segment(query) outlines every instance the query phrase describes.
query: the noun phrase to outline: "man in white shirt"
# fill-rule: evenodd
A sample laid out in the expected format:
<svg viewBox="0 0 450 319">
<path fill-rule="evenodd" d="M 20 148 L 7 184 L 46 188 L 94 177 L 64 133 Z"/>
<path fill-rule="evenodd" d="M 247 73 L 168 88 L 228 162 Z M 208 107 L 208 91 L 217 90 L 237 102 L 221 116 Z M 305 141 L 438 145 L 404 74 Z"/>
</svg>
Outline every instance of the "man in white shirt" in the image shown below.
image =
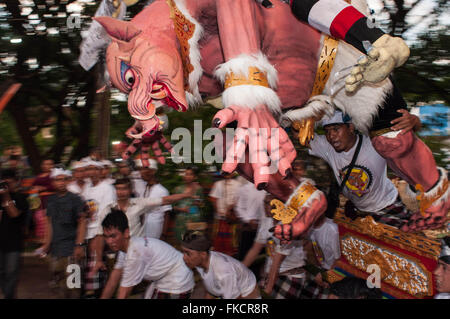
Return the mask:
<svg viewBox="0 0 450 319">
<path fill-rule="evenodd" d="M 163 204 L 171 203 L 180 200 L 191 197 L 191 194 L 187 192 L 186 193 L 150 198 L 131 198 L 131 181 L 126 178 L 117 179 L 114 185 L 117 197 L 117 201 L 107 206 L 99 215 L 99 225 L 97 233 L 97 240 L 96 255 L 99 256 L 103 254 L 104 247 L 103 230 L 101 224 L 106 216 L 113 209 L 122 210 L 126 215 L 128 220 L 130 237 L 149 237 L 144 235 L 144 221 L 145 215 L 149 208 L 159 207 Z M 116 265 L 109 276 L 108 280 L 100 298 L 110 298 L 114 292 L 119 282 L 123 266 L 123 256 L 118 256 Z M 107 269 L 100 259 L 96 264 L 93 271 L 95 272 L 101 269 Z"/>
<path fill-rule="evenodd" d="M 445 237 L 442 241 L 440 257 L 439 256 L 438 264 L 434 272 L 436 287 L 438 294 L 433 297 L 436 299 L 450 299 L 450 237 Z"/>
<path fill-rule="evenodd" d="M 87 162 L 86 172 L 86 176 L 89 176 L 92 184 L 85 188 L 81 195 L 85 201 L 88 208 L 88 222 L 86 234 L 87 245 L 88 249 L 86 270 L 85 285 L 86 295 L 91 296 L 91 295 L 98 296 L 106 281 L 106 273 L 103 271 L 94 271 L 99 265 L 96 266 L 97 261 L 101 266 L 104 257 L 103 254 L 98 255 L 96 248 L 98 244 L 97 230 L 100 224 L 99 221 L 99 213 L 116 200 L 116 193 L 114 187 L 110 184 L 104 181 L 101 181 L 101 172 L 103 165 L 99 162 L 91 160 Z"/>
<path fill-rule="evenodd" d="M 209 194 L 209 198 L 213 204 L 215 212 L 214 218 L 213 245 L 215 250 L 219 251 L 231 256 L 237 252 L 237 247 L 238 235 L 236 222 L 235 207 L 237 191 L 240 185 L 240 184 L 237 180 L 233 178 L 233 174 L 225 174 L 223 179 L 215 182 Z"/>
<path fill-rule="evenodd" d="M 89 164 L 83 161 L 78 161 L 72 164 L 72 175 L 73 179 L 67 186 L 67 190 L 75 194 L 80 195 L 83 191 L 83 190 L 91 184 L 90 179 L 86 179 L 86 167 Z"/>
<path fill-rule="evenodd" d="M 362 139 L 361 147 L 354 165 L 348 178 L 342 190 L 342 194 L 349 199 L 345 209 L 347 216 L 355 216 L 359 212 L 372 215 L 375 220 L 399 228 L 405 224 L 412 214 L 403 204 L 394 185 L 387 176 L 387 164 L 385 159 L 379 155 L 372 145 L 369 137 L 364 135 L 356 134 L 355 129 L 349 117 L 338 110 L 331 118 L 324 119 L 322 123 L 326 135 L 315 135 L 309 146 L 309 154 L 322 158 L 329 164 L 333 171 L 337 182 L 340 186 L 346 174 L 356 150 L 359 139 Z"/>
<path fill-rule="evenodd" d="M 104 181 L 112 185 L 114 183 L 115 179 L 112 178 L 112 169 L 114 166 L 112 162 L 108 160 L 103 160 L 99 162 L 103 165 L 101 172 L 101 177 L 102 181 Z"/>
<path fill-rule="evenodd" d="M 226 299 L 255 299 L 260 298 L 259 289 L 254 274 L 239 261 L 229 256 L 222 253 L 210 250 L 211 243 L 203 232 L 190 230 L 185 233 L 182 240 L 183 259 L 187 266 L 192 269 L 196 268 L 203 280 L 203 283 L 207 292 L 205 298 L 210 299 L 214 297 Z"/>
<path fill-rule="evenodd" d="M 260 222 L 255 240 L 252 247 L 248 252 L 244 259 L 243 264 L 249 267 L 257 258 L 262 248 L 266 247 L 267 255 L 265 267 L 265 273 L 264 292 L 276 299 L 296 299 L 300 298 L 305 276 L 305 270 L 302 268 L 305 264 L 306 255 L 303 250 L 303 240 L 294 240 L 286 245 L 281 245 L 280 240 L 274 237 L 270 230 L 276 225 L 276 221 L 272 218 L 270 202 L 274 199 L 273 195 L 268 194 L 264 199 L 265 215 Z"/>
<path fill-rule="evenodd" d="M 263 190 L 258 190 L 255 188 L 253 183 L 247 181 L 239 187 L 236 194 L 236 199 L 235 212 L 241 223 L 241 228 L 238 253 L 238 259 L 242 261 L 248 251 L 252 246 L 260 220 L 265 216 L 264 209 L 264 199 L 267 193 Z"/>
<path fill-rule="evenodd" d="M 133 288 L 143 280 L 152 281 L 146 292 L 146 298 L 151 299 L 189 299 L 195 283 L 192 272 L 184 263 L 182 254 L 174 248 L 166 243 L 157 239 L 144 237 L 130 237 L 130 232 L 126 215 L 122 211 L 116 210 L 112 210 L 105 218 L 102 223 L 103 231 L 106 241 L 112 250 L 119 252 L 126 253 L 123 259 L 123 272 L 117 299 L 124 299 L 129 296 Z"/>
<path fill-rule="evenodd" d="M 335 261 L 339 259 L 341 254 L 340 251 L 340 246 L 338 226 L 329 218 L 324 215 L 314 224 L 307 237 L 313 244 L 315 252 L 317 258 L 320 263 L 320 267 L 326 270 L 331 269 Z"/>
<path fill-rule="evenodd" d="M 158 182 L 156 175 L 158 167 L 155 159 L 149 159 L 149 166 L 144 168 L 140 160 L 136 160 L 136 166 L 139 167 L 140 173 L 142 178 L 145 183 L 140 187 L 136 187 L 135 191 L 138 197 L 143 198 L 157 198 L 164 197 L 169 195 L 169 191 Z M 143 236 L 159 239 L 167 228 L 169 219 L 169 213 L 172 209 L 172 205 L 161 205 L 155 207 L 149 208 L 146 212 L 143 232 Z"/>
</svg>

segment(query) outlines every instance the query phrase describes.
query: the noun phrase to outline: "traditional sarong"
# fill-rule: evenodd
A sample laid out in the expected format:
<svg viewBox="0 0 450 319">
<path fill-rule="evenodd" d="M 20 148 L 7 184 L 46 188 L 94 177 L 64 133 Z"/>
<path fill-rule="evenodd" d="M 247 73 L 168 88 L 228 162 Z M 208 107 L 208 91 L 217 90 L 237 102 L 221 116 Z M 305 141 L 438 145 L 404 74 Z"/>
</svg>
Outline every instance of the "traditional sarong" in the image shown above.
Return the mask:
<svg viewBox="0 0 450 319">
<path fill-rule="evenodd" d="M 107 278 L 107 272 L 103 270 L 98 271 L 96 274 L 91 274 L 92 271 L 95 265 L 95 261 L 96 253 L 95 251 L 87 254 L 86 266 L 84 270 L 84 277 L 85 281 L 84 284 L 84 288 L 85 292 L 93 292 L 101 289 L 105 286 Z M 103 255 L 103 257 L 105 263 L 105 259 Z"/>
<path fill-rule="evenodd" d="M 271 296 L 276 299 L 299 299 L 302 291 L 303 285 L 303 278 L 297 278 L 289 276 L 279 276 L 273 288 Z"/>
<path fill-rule="evenodd" d="M 414 212 L 409 211 L 406 207 L 401 201 L 400 197 L 397 197 L 396 201 L 391 205 L 377 212 L 363 212 L 357 211 L 358 216 L 364 216 L 371 215 L 374 219 L 377 222 L 392 226 L 398 228 L 408 221 Z"/>
<path fill-rule="evenodd" d="M 214 224 L 213 239 L 214 237 L 213 246 L 215 251 L 221 252 L 230 256 L 237 254 L 237 246 L 238 248 L 237 239 L 237 225 L 228 223 L 226 220 L 216 220 Z"/>
</svg>

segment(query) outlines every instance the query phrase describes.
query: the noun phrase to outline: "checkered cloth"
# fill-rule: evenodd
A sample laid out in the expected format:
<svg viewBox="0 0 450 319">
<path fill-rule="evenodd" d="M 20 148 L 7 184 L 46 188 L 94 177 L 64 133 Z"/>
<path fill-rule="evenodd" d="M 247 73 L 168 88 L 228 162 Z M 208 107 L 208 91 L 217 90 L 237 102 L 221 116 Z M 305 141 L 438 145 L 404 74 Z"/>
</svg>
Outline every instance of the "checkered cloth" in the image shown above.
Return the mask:
<svg viewBox="0 0 450 319">
<path fill-rule="evenodd" d="M 101 289 L 105 286 L 107 278 L 107 271 L 101 270 L 92 276 L 91 272 L 95 265 L 95 259 L 96 255 L 95 251 L 94 251 L 87 255 L 86 265 L 84 271 L 84 280 L 85 278 L 84 287 L 84 291 L 95 291 Z M 105 258 L 104 259 L 105 262 Z"/>
<path fill-rule="evenodd" d="M 152 295 L 151 299 L 190 299 L 191 295 L 192 292 L 190 291 L 179 294 L 175 294 L 162 292 L 156 289 L 155 289 Z"/>
<path fill-rule="evenodd" d="M 237 246 L 236 242 L 238 237 L 236 224 L 231 224 L 224 220 L 216 220 L 214 226 L 214 233 L 213 231 L 214 237 L 213 246 L 215 251 L 221 252 L 230 256 L 236 255 L 237 251 Z"/>
<path fill-rule="evenodd" d="M 377 212 L 363 212 L 357 211 L 359 217 L 363 217 L 369 215 L 373 217 L 375 221 L 381 223 L 398 228 L 400 228 L 404 223 L 408 222 L 410 218 L 413 214 L 413 212 L 408 210 L 402 202 L 400 198 L 401 197 L 397 197 L 396 201 L 391 205 Z"/>
<path fill-rule="evenodd" d="M 313 275 L 307 272 L 301 292 L 300 297 L 300 299 L 328 299 L 329 293 L 329 289 L 318 285 L 315 280 Z"/>
<path fill-rule="evenodd" d="M 273 288 L 271 296 L 276 299 L 299 299 L 300 297 L 303 285 L 303 278 L 296 278 L 288 276 L 279 276 Z"/>
<path fill-rule="evenodd" d="M 316 283 L 312 274 L 306 273 L 306 276 L 303 278 L 297 278 L 289 276 L 279 276 L 273 288 L 271 296 L 276 299 L 327 299 L 329 294 L 328 289 L 320 286 Z"/>
</svg>

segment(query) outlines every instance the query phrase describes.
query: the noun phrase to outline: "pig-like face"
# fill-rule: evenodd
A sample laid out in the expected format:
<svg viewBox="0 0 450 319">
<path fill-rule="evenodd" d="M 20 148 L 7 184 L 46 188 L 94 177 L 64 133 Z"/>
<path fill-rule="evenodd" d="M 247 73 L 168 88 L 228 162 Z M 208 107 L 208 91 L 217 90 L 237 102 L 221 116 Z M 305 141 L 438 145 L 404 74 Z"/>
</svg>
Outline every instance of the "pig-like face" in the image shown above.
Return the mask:
<svg viewBox="0 0 450 319">
<path fill-rule="evenodd" d="M 128 108 L 130 115 L 138 122 L 135 126 L 140 131 L 135 134 L 130 134 L 135 138 L 152 135 L 159 129 L 160 123 L 159 119 L 156 115 L 156 109 L 163 106 L 171 107 L 178 111 L 187 111 L 187 104 L 184 89 L 184 83 L 181 59 L 174 42 L 162 34 L 160 37 L 153 35 L 150 40 L 149 35 L 144 35 L 129 23 L 109 18 L 102 18 L 95 19 L 102 24 L 112 39 L 112 43 L 108 47 L 106 55 L 107 68 L 112 82 L 115 87 L 128 95 Z"/>
</svg>

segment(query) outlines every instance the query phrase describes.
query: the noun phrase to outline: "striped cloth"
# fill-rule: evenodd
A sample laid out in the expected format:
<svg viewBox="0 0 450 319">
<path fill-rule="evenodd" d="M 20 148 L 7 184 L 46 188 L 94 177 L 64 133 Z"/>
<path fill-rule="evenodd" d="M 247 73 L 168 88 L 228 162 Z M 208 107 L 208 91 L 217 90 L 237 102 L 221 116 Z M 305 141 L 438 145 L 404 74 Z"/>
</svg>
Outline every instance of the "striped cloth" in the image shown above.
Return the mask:
<svg viewBox="0 0 450 319">
<path fill-rule="evenodd" d="M 365 40 L 373 43 L 385 33 L 378 28 L 372 27 L 366 16 L 345 1 L 341 0 L 292 0 L 291 5 L 292 11 L 297 18 L 324 33 L 347 42 L 362 52 L 366 52 L 362 43 Z"/>
</svg>

